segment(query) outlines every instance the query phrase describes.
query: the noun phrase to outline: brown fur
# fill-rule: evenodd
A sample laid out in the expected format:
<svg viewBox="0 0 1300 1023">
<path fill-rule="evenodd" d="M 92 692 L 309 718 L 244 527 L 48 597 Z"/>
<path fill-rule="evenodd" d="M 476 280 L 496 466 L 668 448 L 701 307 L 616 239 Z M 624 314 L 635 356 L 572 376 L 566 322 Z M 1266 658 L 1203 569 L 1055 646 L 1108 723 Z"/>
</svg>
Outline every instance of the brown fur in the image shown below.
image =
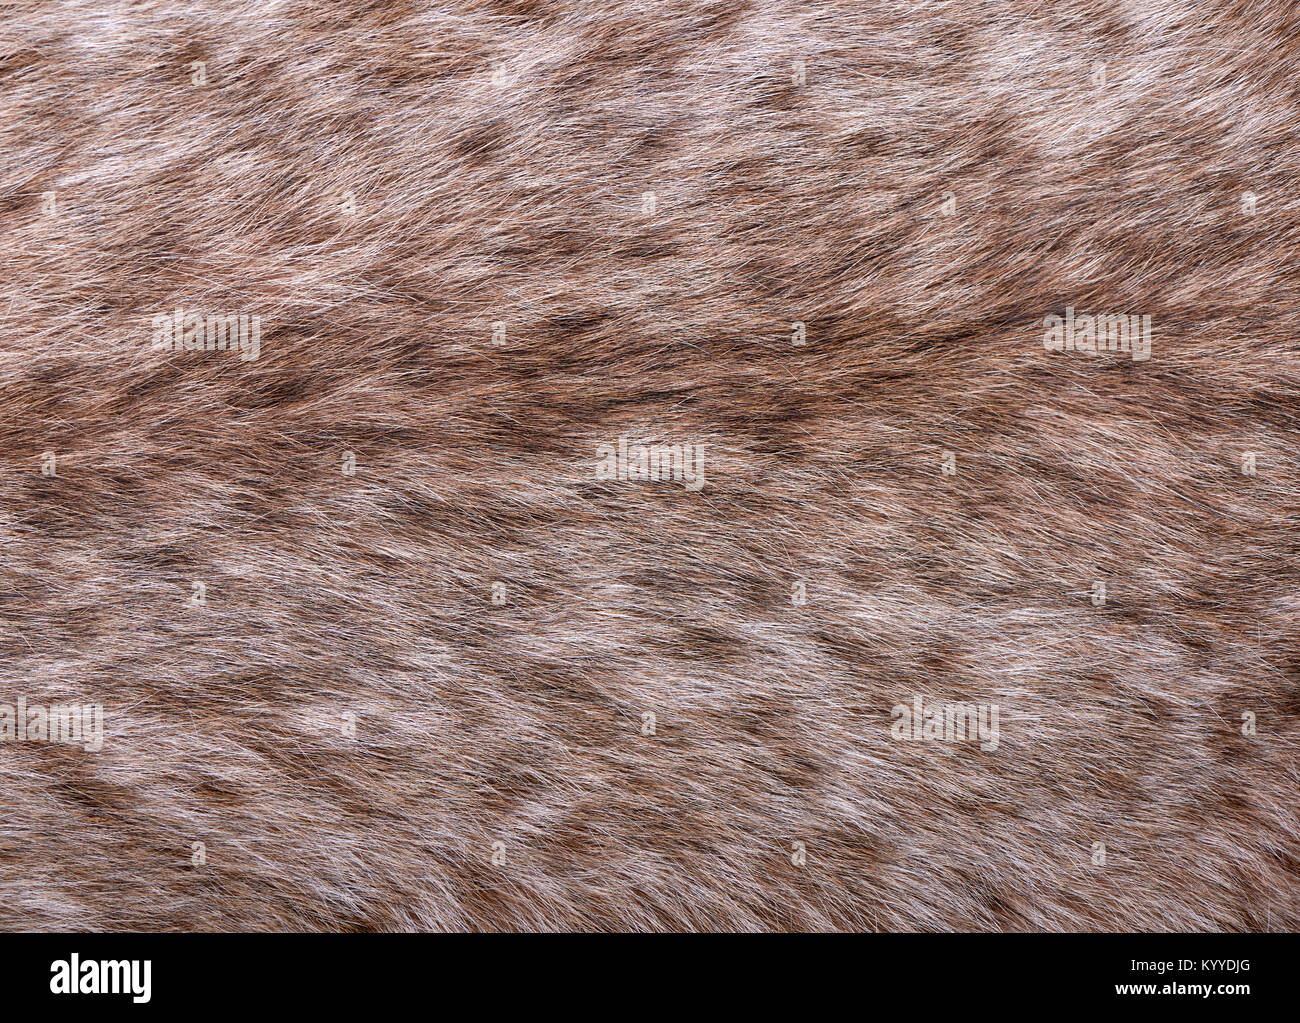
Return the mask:
<svg viewBox="0 0 1300 1023">
<path fill-rule="evenodd" d="M 877 3 L 138 3 L 80 0 L 8 6 L 0 41 L 0 460 L 0 702 L 102 702 L 103 750 L 46 742 L 0 742 L 0 927 L 8 929 L 623 929 L 1286 930 L 1300 925 L 1298 434 L 1300 15 L 1284 0 Z M 1045 350 L 1042 321 L 1066 309 L 1151 315 L 1151 360 Z M 149 316 L 176 308 L 261 316 L 261 356 L 151 349 Z M 896 741 L 890 709 L 915 698 L 999 705 L 1000 745 Z M 706 485 L 596 479 L 597 447 L 619 440 L 704 445 Z"/>
</svg>

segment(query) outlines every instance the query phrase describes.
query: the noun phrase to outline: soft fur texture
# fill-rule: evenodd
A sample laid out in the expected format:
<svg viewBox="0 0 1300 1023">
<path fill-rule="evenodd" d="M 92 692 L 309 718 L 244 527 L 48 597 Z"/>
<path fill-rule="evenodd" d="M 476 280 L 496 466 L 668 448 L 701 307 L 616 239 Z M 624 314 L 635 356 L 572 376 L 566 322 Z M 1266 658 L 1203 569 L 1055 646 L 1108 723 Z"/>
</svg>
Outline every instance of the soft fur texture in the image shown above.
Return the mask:
<svg viewBox="0 0 1300 1023">
<path fill-rule="evenodd" d="M 873 2 L 158 2 L 7 3 L 0 33 L 0 459 L 0 701 L 103 703 L 103 750 L 39 741 L 0 743 L 0 926 L 6 929 L 1283 930 L 1300 926 L 1299 466 L 1300 16 L 1290 1 Z M 1046 350 L 1043 319 L 1067 310 L 1151 316 L 1151 360 Z M 176 309 L 261 316 L 261 356 L 151 348 L 151 316 Z M 596 479 L 597 448 L 620 439 L 702 445 L 706 485 Z M 999 745 L 894 739 L 891 708 L 921 698 L 998 705 Z"/>
</svg>

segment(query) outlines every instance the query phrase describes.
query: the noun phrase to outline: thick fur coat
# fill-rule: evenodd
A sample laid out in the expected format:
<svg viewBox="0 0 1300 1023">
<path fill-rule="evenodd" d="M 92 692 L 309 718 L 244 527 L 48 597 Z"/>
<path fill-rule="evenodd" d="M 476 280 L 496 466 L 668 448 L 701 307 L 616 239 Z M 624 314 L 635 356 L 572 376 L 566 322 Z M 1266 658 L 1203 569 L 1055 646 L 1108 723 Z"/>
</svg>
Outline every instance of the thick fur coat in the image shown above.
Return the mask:
<svg viewBox="0 0 1300 1023">
<path fill-rule="evenodd" d="M 161 2 L 24 0 L 5 6 L 0 35 L 0 705 L 0 928 L 39 930 L 1285 930 L 1300 927 L 1300 200 L 1300 13 L 1285 0 L 842 2 Z M 31 707 L 100 706 L 103 743 L 56 741 Z M 971 706 L 985 728 L 963 739 L 944 707 Z"/>
</svg>

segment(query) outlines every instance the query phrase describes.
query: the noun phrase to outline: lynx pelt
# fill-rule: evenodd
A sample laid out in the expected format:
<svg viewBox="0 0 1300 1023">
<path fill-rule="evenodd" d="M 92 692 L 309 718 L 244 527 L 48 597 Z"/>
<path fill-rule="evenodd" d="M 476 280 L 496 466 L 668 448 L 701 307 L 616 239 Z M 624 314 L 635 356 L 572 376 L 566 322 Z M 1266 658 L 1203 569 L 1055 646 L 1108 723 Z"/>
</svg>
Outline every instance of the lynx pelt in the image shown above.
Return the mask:
<svg viewBox="0 0 1300 1023">
<path fill-rule="evenodd" d="M 0 34 L 0 460 L 0 927 L 11 930 L 1289 930 L 1300 926 L 1300 203 L 1300 21 L 1291 2 L 808 2 L 23 2 L 7 6 Z"/>
</svg>

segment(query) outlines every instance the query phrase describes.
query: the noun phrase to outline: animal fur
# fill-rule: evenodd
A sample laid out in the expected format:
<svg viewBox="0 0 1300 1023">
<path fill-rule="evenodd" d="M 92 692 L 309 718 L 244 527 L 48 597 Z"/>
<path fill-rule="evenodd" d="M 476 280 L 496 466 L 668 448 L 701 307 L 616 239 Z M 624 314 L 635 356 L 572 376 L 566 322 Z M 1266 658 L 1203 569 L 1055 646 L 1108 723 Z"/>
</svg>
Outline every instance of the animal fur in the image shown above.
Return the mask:
<svg viewBox="0 0 1300 1023">
<path fill-rule="evenodd" d="M 842 2 L 156 2 L 8 3 L 0 32 L 0 645 L 0 702 L 102 704 L 103 749 L 49 741 L 0 741 L 0 928 L 36 930 L 1291 930 L 1300 925 L 1300 499 L 1300 203 L 1300 13 L 1285 0 Z M 1067 311 L 1151 317 L 1151 358 L 1048 349 L 1043 323 Z M 894 708 L 916 701 L 999 707 L 998 744 L 896 739 Z M 260 352 L 155 347 L 152 316 L 260 316 Z M 636 444 L 702 450 L 704 486 L 635 477 Z M 598 450 L 632 449 L 633 474 L 598 477 Z"/>
</svg>

